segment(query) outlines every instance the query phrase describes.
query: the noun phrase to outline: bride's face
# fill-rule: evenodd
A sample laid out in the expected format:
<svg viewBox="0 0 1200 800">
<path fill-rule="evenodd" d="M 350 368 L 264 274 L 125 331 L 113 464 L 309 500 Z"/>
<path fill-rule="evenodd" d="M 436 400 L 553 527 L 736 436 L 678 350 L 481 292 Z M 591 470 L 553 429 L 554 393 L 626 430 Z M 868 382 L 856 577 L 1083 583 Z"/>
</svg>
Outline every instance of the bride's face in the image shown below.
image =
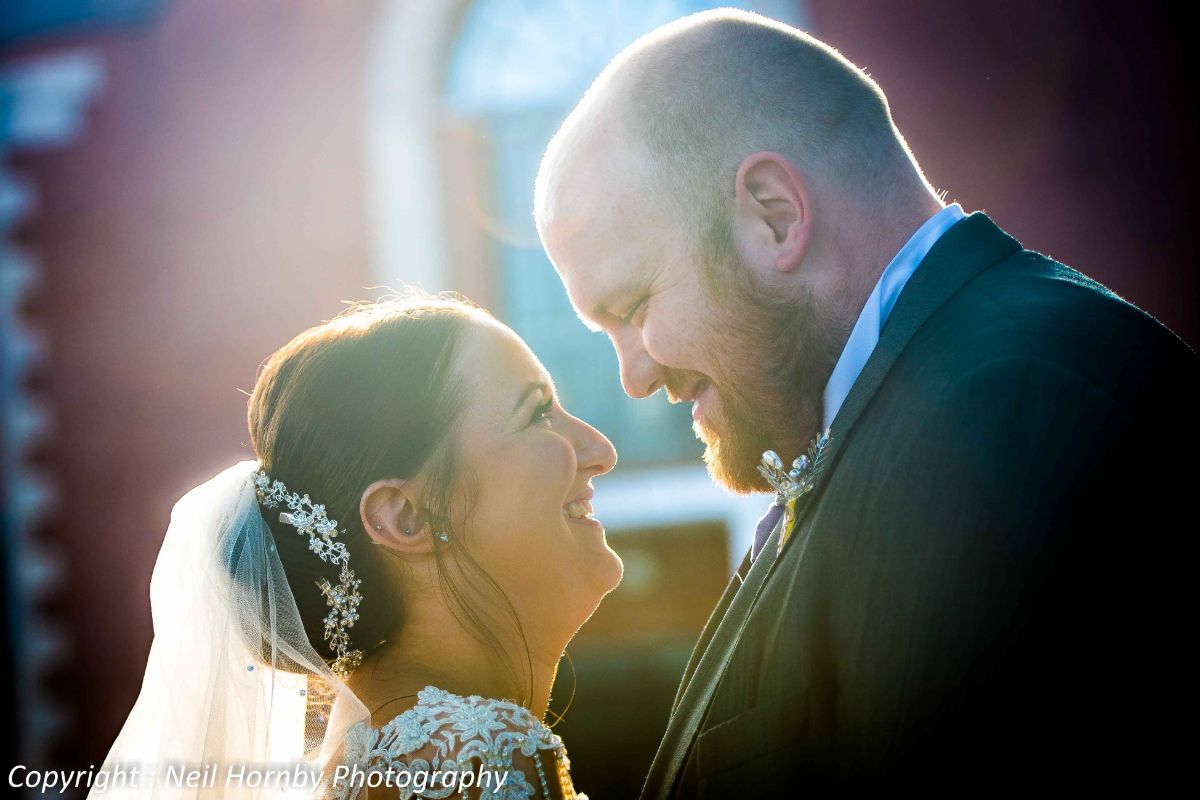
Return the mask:
<svg viewBox="0 0 1200 800">
<path fill-rule="evenodd" d="M 460 345 L 457 363 L 466 398 L 458 432 L 460 460 L 473 480 L 474 496 L 470 514 L 463 523 L 464 547 L 508 596 L 527 630 L 546 624 L 579 626 L 593 612 L 604 595 L 620 583 L 623 562 L 607 543 L 601 521 L 590 517 L 591 479 L 612 469 L 617 459 L 613 446 L 600 432 L 565 411 L 558 403 L 548 372 L 519 337 L 500 323 L 487 322 L 473 326 Z"/>
</svg>

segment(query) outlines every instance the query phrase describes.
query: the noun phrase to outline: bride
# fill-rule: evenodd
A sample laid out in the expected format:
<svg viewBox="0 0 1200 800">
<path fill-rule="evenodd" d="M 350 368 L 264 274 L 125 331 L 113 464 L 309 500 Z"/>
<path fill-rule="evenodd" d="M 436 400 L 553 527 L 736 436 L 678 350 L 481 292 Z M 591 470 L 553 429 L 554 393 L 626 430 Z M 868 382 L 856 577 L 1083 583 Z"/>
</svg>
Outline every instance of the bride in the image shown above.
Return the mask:
<svg viewBox="0 0 1200 800">
<path fill-rule="evenodd" d="M 562 741 L 545 725 L 556 668 L 567 642 L 622 577 L 622 564 L 591 512 L 592 478 L 612 470 L 617 456 L 607 438 L 560 407 L 549 374 L 519 337 L 484 311 L 458 299 L 422 297 L 360 305 L 299 335 L 266 361 L 249 402 L 249 433 L 257 459 L 235 465 L 188 493 L 176 506 L 151 581 L 154 639 L 140 695 L 91 790 L 98 797 L 122 796 L 576 798 Z"/>
</svg>

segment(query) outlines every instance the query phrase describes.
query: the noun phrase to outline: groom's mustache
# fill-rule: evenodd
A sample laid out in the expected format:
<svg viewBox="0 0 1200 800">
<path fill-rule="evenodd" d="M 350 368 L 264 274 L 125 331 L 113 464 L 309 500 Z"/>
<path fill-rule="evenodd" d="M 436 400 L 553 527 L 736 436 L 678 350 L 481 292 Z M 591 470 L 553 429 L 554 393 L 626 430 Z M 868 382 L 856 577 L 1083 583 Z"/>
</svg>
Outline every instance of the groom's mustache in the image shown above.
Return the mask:
<svg viewBox="0 0 1200 800">
<path fill-rule="evenodd" d="M 716 384 L 702 373 L 686 370 L 667 369 L 664 386 L 669 402 L 676 404 L 683 401 L 685 396 L 703 382 Z"/>
</svg>

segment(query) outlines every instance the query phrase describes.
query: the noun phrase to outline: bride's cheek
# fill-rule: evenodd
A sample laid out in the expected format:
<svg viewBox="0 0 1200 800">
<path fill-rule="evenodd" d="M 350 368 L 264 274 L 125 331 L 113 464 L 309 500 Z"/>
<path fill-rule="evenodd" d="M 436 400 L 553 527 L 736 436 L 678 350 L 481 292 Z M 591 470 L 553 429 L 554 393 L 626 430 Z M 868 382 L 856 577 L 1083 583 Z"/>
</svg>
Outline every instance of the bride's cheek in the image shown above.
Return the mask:
<svg viewBox="0 0 1200 800">
<path fill-rule="evenodd" d="M 556 434 L 550 463 L 556 464 L 556 469 L 565 475 L 568 480 L 572 480 L 577 467 L 577 458 L 575 448 L 571 441 L 562 434 Z"/>
</svg>

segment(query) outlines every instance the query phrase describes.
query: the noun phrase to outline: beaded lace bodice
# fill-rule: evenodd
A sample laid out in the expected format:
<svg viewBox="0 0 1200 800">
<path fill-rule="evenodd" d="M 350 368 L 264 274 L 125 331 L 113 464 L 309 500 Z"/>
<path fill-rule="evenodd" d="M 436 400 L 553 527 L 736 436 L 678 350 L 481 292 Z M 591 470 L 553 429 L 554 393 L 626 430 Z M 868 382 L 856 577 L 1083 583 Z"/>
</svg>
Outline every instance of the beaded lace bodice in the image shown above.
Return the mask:
<svg viewBox="0 0 1200 800">
<path fill-rule="evenodd" d="M 574 791 L 569 774 L 569 763 L 562 740 L 528 710 L 512 702 L 472 696 L 464 697 L 430 686 L 418 692 L 418 703 L 377 729 L 361 722 L 347 732 L 343 755 L 344 764 L 358 767 L 363 773 L 388 771 L 390 788 L 378 791 L 385 797 L 442 799 L 447 798 L 485 798 L 489 800 L 518 800 L 559 797 L 550 787 L 562 787 L 562 798 L 588 799 Z M 362 788 L 347 781 L 335 796 L 351 800 L 362 795 Z M 474 774 L 472 787 L 460 786 L 464 779 L 449 786 L 438 776 Z M 558 780 L 542 764 L 539 751 L 552 752 Z M 514 765 L 514 754 L 522 754 L 524 767 Z M 481 775 L 491 773 L 491 784 L 484 786 Z M 377 790 L 367 789 L 374 799 Z"/>
</svg>

